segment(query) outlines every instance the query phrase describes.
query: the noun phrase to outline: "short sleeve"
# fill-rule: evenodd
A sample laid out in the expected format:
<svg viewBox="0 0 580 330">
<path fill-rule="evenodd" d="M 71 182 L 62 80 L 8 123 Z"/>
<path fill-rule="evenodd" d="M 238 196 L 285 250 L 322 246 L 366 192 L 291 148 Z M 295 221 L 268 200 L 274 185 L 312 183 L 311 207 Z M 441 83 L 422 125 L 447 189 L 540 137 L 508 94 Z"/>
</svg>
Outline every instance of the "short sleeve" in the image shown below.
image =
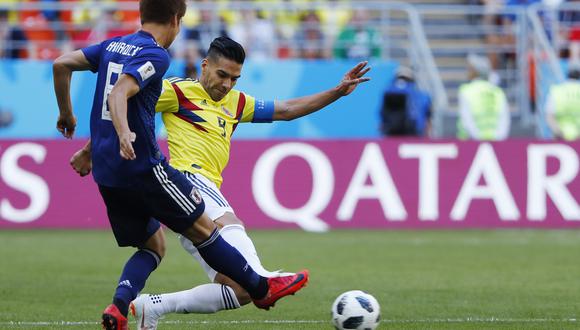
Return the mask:
<svg viewBox="0 0 580 330">
<path fill-rule="evenodd" d="M 163 82 L 162 92 L 156 105 L 156 112 L 177 112 L 179 109 L 177 95 L 172 85 L 166 78 Z"/>
<path fill-rule="evenodd" d="M 95 73 L 98 71 L 102 47 L 102 43 L 98 43 L 100 44 L 95 44 L 81 49 L 81 50 L 88 61 L 91 65 L 91 71 Z"/>
<path fill-rule="evenodd" d="M 237 105 L 236 116 L 239 120 L 239 122 L 251 122 L 254 116 L 254 107 L 256 101 L 254 97 L 245 94 L 240 91 Z"/>
<path fill-rule="evenodd" d="M 160 48 L 155 48 L 151 49 L 144 49 L 138 53 L 135 57 L 130 60 L 124 65 L 122 73 L 131 75 L 136 79 L 141 90 L 142 89 L 147 86 L 150 82 L 163 77 L 169 66 L 169 57 L 166 51 Z"/>
</svg>

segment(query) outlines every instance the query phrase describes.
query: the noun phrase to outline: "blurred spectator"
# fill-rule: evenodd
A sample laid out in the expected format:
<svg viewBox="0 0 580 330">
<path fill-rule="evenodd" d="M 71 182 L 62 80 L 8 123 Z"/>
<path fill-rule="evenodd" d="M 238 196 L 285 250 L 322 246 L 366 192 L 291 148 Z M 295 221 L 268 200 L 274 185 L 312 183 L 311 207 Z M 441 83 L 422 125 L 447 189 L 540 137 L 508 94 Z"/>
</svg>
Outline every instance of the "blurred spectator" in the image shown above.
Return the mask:
<svg viewBox="0 0 580 330">
<path fill-rule="evenodd" d="M 320 19 L 323 28 L 323 32 L 329 40 L 335 40 L 340 32 L 349 21 L 352 15 L 352 3 L 348 0 L 327 0 L 324 7 L 317 10 L 316 13 Z"/>
<path fill-rule="evenodd" d="M 460 86 L 458 95 L 459 101 L 459 116 L 457 124 L 457 137 L 463 139 L 486 140 L 504 140 L 509 134 L 511 119 L 507 99 L 503 90 L 489 81 L 489 76 L 491 69 L 491 64 L 487 57 L 471 54 L 468 56 L 469 72 L 469 82 Z"/>
<path fill-rule="evenodd" d="M 572 61 L 579 61 L 580 59 L 580 25 L 575 25 L 570 28 L 567 38 L 567 39 L 569 43 L 569 51 L 568 56 L 571 62 Z M 580 23 L 580 20 L 577 22 Z M 561 57 L 565 57 L 567 56 L 563 56 Z"/>
<path fill-rule="evenodd" d="M 93 0 L 60 0 L 60 2 L 67 2 L 72 3 L 66 5 L 74 7 L 70 10 L 66 10 L 61 13 L 61 16 L 64 22 L 68 22 L 73 23 L 76 25 L 85 25 L 95 23 L 101 17 L 102 13 L 100 6 L 94 6 Z M 113 0 L 104 0 L 104 1 L 99 2 L 103 4 L 113 2 Z"/>
<path fill-rule="evenodd" d="M 474 5 L 483 5 L 484 7 L 483 19 L 480 20 L 478 16 L 474 14 L 475 15 L 470 16 L 470 22 L 473 24 L 481 24 L 482 31 L 488 31 L 484 34 L 484 38 L 487 44 L 493 46 L 488 55 L 493 69 L 495 70 L 499 69 L 500 57 L 499 51 L 493 48 L 500 48 L 506 40 L 506 36 L 502 29 L 503 23 L 503 17 L 499 14 L 505 6 L 505 0 L 469 0 L 467 4 Z"/>
<path fill-rule="evenodd" d="M 526 8 L 532 4 L 541 2 L 544 0 L 484 0 L 486 5 L 486 12 L 490 12 L 485 22 L 493 28 L 493 32 L 485 36 L 487 43 L 493 46 L 492 51 L 488 55 L 491 62 L 492 70 L 499 70 L 508 67 L 516 67 L 516 36 L 518 32 L 518 28 L 515 24 L 517 19 L 521 19 L 523 21 L 527 21 Z M 499 16 L 492 14 L 503 7 L 511 13 Z"/>
<path fill-rule="evenodd" d="M 505 4 L 505 0 L 466 0 L 465 3 L 469 5 L 480 6 L 484 6 L 483 16 L 476 12 L 468 14 L 467 18 L 470 24 L 477 25 L 484 24 L 484 27 L 495 25 L 496 20 L 499 21 L 498 13 Z"/>
<path fill-rule="evenodd" d="M 409 68 L 401 66 L 392 82 L 387 88 L 383 95 L 383 100 L 381 110 L 381 116 L 382 124 L 381 131 L 386 136 L 430 136 L 431 120 L 431 98 L 429 94 L 419 89 L 415 82 L 413 71 Z"/>
<path fill-rule="evenodd" d="M 568 26 L 567 34 L 562 35 L 564 40 L 565 40 L 564 45 L 560 45 L 566 47 L 566 41 L 569 47 L 567 56 L 562 57 L 569 57 L 570 62 L 576 62 L 580 61 L 580 10 L 568 10 L 563 12 L 562 13 L 560 18 L 563 26 Z M 579 4 L 580 0 L 570 0 L 567 2 Z"/>
<path fill-rule="evenodd" d="M 326 38 L 322 31 L 319 17 L 314 11 L 310 11 L 302 17 L 300 27 L 295 36 L 295 44 L 298 47 L 296 56 L 300 58 L 309 59 L 319 59 L 328 57 L 326 45 Z"/>
<path fill-rule="evenodd" d="M 60 19 L 60 14 L 59 10 L 53 9 L 46 9 L 42 10 L 42 12 L 43 16 L 50 22 L 54 22 Z M 45 4 L 49 6 L 53 4 L 57 4 L 60 0 L 41 0 L 39 1 L 41 4 Z"/>
<path fill-rule="evenodd" d="M 501 24 L 501 20 L 499 14 L 500 11 L 504 8 L 505 4 L 505 0 L 480 0 L 481 4 L 484 5 L 484 14 L 483 23 L 487 26 L 497 26 Z"/>
<path fill-rule="evenodd" d="M 265 2 L 276 5 L 277 10 L 270 12 L 266 12 L 267 18 L 271 18 L 275 24 L 276 32 L 281 41 L 282 45 L 280 45 L 279 56 L 284 57 L 288 57 L 289 50 L 290 46 L 287 44 L 294 39 L 296 31 L 299 29 L 304 13 L 297 4 L 298 0 L 256 0 L 255 3 Z"/>
<path fill-rule="evenodd" d="M 133 4 L 133 9 L 123 9 L 116 12 L 117 17 L 116 18 L 117 20 L 126 24 L 132 27 L 126 27 L 132 32 L 136 30 L 140 27 L 140 21 L 139 4 L 139 0 L 116 0 L 116 2 L 122 5 L 127 6 Z"/>
<path fill-rule="evenodd" d="M 9 58 L 13 59 L 22 57 L 26 57 L 26 53 L 24 49 L 26 38 L 22 30 L 15 26 L 11 26 L 9 22 L 9 13 L 5 10 L 0 10 L 0 58 Z"/>
<path fill-rule="evenodd" d="M 213 12 L 204 8 L 198 11 L 200 15 L 199 22 L 192 27 L 185 29 L 185 37 L 188 44 L 187 49 L 188 47 L 187 53 L 196 53 L 198 58 L 202 58 L 206 56 L 206 52 L 212 40 L 220 36 L 224 36 L 229 37 L 223 20 L 220 16 L 216 16 L 214 21 Z"/>
<path fill-rule="evenodd" d="M 202 3 L 209 4 L 212 10 L 216 10 L 219 16 L 228 27 L 236 23 L 240 18 L 240 11 L 237 7 L 233 9 L 229 2 L 237 0 L 195 0 Z M 249 2 L 249 0 L 243 0 L 237 2 Z"/>
<path fill-rule="evenodd" d="M 63 33 L 58 33 L 53 28 L 54 21 L 50 20 L 57 20 L 58 16 L 51 11 L 31 10 L 24 10 L 20 12 L 20 17 L 26 38 L 28 41 L 28 57 L 34 59 L 49 60 L 54 59 L 60 55 L 60 50 L 57 44 L 57 39 L 61 41 L 64 37 Z M 52 3 L 54 0 L 27 0 L 27 2 L 48 3 Z M 44 16 L 48 13 L 48 17 Z"/>
<path fill-rule="evenodd" d="M 186 59 L 185 73 L 185 77 L 188 78 L 192 79 L 197 80 L 198 78 L 199 71 L 198 70 L 197 61 L 193 61 L 190 59 Z"/>
<path fill-rule="evenodd" d="M 132 20 L 127 21 L 123 21 L 124 14 L 119 14 L 119 11 L 111 10 L 105 10 L 101 15 L 90 32 L 88 39 L 91 44 L 101 42 L 104 40 L 115 37 L 133 33 L 139 29 L 140 24 Z"/>
<path fill-rule="evenodd" d="M 185 76 L 193 79 L 197 79 L 198 73 L 198 64 L 201 59 L 205 57 L 210 44 L 216 37 L 223 36 L 228 37 L 226 26 L 222 17 L 218 16 L 213 17 L 213 14 L 220 15 L 205 8 L 200 10 L 199 11 L 199 22 L 190 28 L 185 28 L 185 43 L 183 47 L 183 57 L 185 60 Z M 177 46 L 181 43 L 177 43 Z"/>
<path fill-rule="evenodd" d="M 15 5 L 20 1 L 18 0 L 0 0 L 0 5 L 2 5 L 4 9 L 1 10 L 7 10 L 8 12 L 8 19 L 9 23 L 13 24 L 17 24 L 19 20 L 18 19 L 18 11 L 12 9 L 16 6 Z"/>
<path fill-rule="evenodd" d="M 5 111 L 4 111 L 0 109 L 0 128 L 4 128 L 9 126 L 12 124 L 13 120 L 13 116 L 11 112 Z"/>
<path fill-rule="evenodd" d="M 547 122 L 553 134 L 556 139 L 572 140 L 576 140 L 580 138 L 580 63 L 571 63 L 568 72 L 568 79 L 564 82 L 551 87 L 547 99 L 545 112 Z"/>
<path fill-rule="evenodd" d="M 62 11 L 60 16 L 63 24 L 64 29 L 68 35 L 70 49 L 76 49 L 84 47 L 97 42 L 100 42 L 104 39 L 90 39 L 91 34 L 95 29 L 101 31 L 103 24 L 98 23 L 108 18 L 102 16 L 104 15 L 101 8 L 94 5 L 92 9 L 89 0 L 61 0 L 59 1 L 69 8 Z M 92 38 L 103 37 L 107 34 L 105 31 L 97 33 L 93 33 Z"/>
<path fill-rule="evenodd" d="M 304 28 L 301 23 L 305 16 L 310 10 L 304 10 L 312 0 L 253 0 L 254 4 L 258 5 L 259 11 L 263 18 L 271 21 L 274 27 L 274 31 L 277 39 L 276 50 L 276 56 L 279 58 L 288 58 L 292 56 L 298 56 L 299 51 L 296 46 L 297 34 Z"/>
<path fill-rule="evenodd" d="M 381 38 L 379 33 L 377 32 L 369 21 L 368 14 L 365 10 L 357 10 L 354 14 L 350 22 L 340 33 L 335 43 L 334 50 L 334 55 L 336 58 L 362 60 L 360 59 L 379 58 L 381 55 Z"/>
<path fill-rule="evenodd" d="M 276 53 L 276 39 L 275 30 L 272 22 L 262 17 L 259 11 L 255 10 L 242 10 L 241 12 L 242 18 L 230 28 L 231 38 L 241 44 L 246 51 L 249 58 L 259 59 L 272 58 Z"/>
</svg>

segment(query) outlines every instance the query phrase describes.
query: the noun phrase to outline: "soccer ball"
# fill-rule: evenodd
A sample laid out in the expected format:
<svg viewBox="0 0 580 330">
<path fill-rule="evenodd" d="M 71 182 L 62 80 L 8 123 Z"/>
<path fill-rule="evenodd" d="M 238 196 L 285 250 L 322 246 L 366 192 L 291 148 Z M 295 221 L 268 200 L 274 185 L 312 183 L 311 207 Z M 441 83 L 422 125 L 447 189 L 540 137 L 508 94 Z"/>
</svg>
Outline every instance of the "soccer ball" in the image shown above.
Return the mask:
<svg viewBox="0 0 580 330">
<path fill-rule="evenodd" d="M 332 306 L 332 322 L 336 329 L 340 330 L 345 329 L 372 330 L 376 328 L 380 321 L 380 307 L 376 299 L 371 295 L 365 292 L 358 290 L 344 292 L 337 297 Z"/>
</svg>

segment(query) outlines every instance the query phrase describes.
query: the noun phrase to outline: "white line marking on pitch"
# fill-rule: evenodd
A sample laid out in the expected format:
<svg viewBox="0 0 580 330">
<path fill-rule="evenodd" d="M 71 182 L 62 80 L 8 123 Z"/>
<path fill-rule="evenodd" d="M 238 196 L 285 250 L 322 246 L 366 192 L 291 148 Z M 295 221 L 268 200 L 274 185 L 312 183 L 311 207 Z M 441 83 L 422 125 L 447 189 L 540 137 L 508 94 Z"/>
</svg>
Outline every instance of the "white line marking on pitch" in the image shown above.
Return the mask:
<svg viewBox="0 0 580 330">
<path fill-rule="evenodd" d="M 381 320 L 381 323 L 388 323 L 392 324 L 403 323 L 545 323 L 554 322 L 575 323 L 580 321 L 575 318 L 568 318 L 562 319 L 544 318 L 523 319 L 513 318 L 497 318 L 493 317 L 485 318 L 469 317 L 467 318 L 431 319 L 385 320 Z M 215 321 L 193 320 L 188 321 L 176 320 L 160 320 L 160 324 L 176 325 L 181 324 L 193 325 L 212 324 L 305 324 L 325 324 L 330 323 L 330 320 L 245 320 Z M 10 321 L 8 322 L 0 322 L 0 326 L 10 326 L 14 327 L 23 326 L 68 326 L 72 327 L 76 326 L 97 325 L 101 323 L 92 321 Z"/>
</svg>

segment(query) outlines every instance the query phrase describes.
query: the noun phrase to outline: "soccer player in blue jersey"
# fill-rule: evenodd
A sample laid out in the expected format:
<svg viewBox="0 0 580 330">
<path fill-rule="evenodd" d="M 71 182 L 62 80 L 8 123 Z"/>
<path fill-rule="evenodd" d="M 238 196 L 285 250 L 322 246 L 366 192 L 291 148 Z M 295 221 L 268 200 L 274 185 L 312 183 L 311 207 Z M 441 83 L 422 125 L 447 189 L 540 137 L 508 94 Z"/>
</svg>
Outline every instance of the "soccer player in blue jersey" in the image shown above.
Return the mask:
<svg viewBox="0 0 580 330">
<path fill-rule="evenodd" d="M 272 102 L 258 99 L 233 88 L 240 77 L 246 53 L 240 44 L 226 37 L 218 37 L 211 43 L 207 57 L 203 60 L 200 80 L 173 78 L 164 80 L 162 93 L 155 109 L 163 114 L 163 120 L 168 133 L 170 164 L 175 168 L 182 171 L 199 190 L 206 204 L 205 211 L 212 220 L 221 226 L 220 232 L 225 240 L 240 251 L 255 271 L 264 276 L 273 276 L 262 265 L 252 241 L 245 231 L 243 224 L 220 190 L 222 182 L 222 173 L 230 158 L 231 137 L 239 123 L 267 123 L 280 120 L 292 120 L 319 110 L 338 99 L 351 93 L 359 84 L 370 80 L 365 75 L 370 69 L 365 62 L 359 63 L 346 73 L 336 87 L 316 94 L 295 99 Z M 210 267 L 200 256 L 196 248 L 186 239 L 180 237 L 181 244 L 201 265 L 211 282 L 185 291 L 157 295 L 141 294 L 131 305 L 131 312 L 143 329 L 152 330 L 157 328 L 159 317 L 169 313 L 212 313 L 220 310 L 235 309 L 250 302 L 248 295 L 240 286 Z M 81 175 L 87 175 L 91 169 L 89 151 L 79 150 L 71 159 L 71 165 Z"/>
<path fill-rule="evenodd" d="M 143 288 L 150 273 L 156 269 L 165 253 L 165 239 L 159 221 L 191 241 L 204 259 L 211 267 L 233 279 L 247 291 L 257 307 L 267 309 L 282 297 L 295 292 L 305 285 L 308 278 L 307 271 L 285 276 L 268 278 L 258 275 L 239 252 L 221 238 L 215 224 L 204 212 L 205 204 L 200 194 L 182 172 L 171 167 L 157 145 L 154 126 L 155 106 L 162 90 L 162 78 L 170 64 L 167 50 L 180 30 L 180 22 L 186 11 L 185 0 L 139 0 L 142 29 L 136 33 L 111 39 L 61 56 L 53 64 L 54 86 L 60 113 L 57 122 L 57 129 L 67 138 L 72 138 L 76 124 L 70 98 L 70 82 L 73 71 L 89 70 L 98 73 L 95 93 L 91 114 L 91 138 L 88 147 L 92 154 L 93 175 L 105 204 L 113 232 L 119 246 L 133 246 L 139 249 L 127 261 L 118 282 L 112 302 L 102 313 L 103 329 L 126 329 L 129 304 Z"/>
</svg>

